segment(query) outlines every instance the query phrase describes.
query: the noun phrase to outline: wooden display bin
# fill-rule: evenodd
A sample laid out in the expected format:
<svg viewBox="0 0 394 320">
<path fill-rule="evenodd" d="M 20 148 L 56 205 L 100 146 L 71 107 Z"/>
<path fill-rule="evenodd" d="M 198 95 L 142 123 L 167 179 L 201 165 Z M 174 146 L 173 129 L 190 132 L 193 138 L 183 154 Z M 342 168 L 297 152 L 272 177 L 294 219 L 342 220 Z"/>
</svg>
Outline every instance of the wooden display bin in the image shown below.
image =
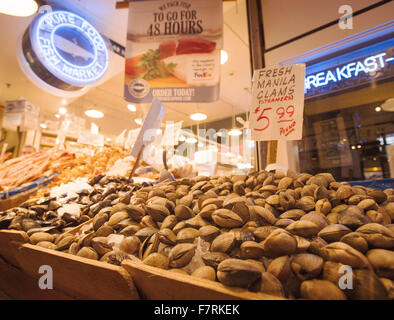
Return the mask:
<svg viewBox="0 0 394 320">
<path fill-rule="evenodd" d="M 92 260 L 30 244 L 25 232 L 10 230 L 0 230 L 0 256 L 9 264 L 8 271 L 15 272 L 12 268 L 23 272 L 23 277 L 35 280 L 38 288 L 38 279 L 43 275 L 38 273 L 39 267 L 46 264 L 53 268 L 53 279 L 54 289 L 60 294 L 49 296 L 47 290 L 40 290 L 44 295 L 36 298 L 56 299 L 63 296 L 75 299 L 139 299 L 160 300 L 232 300 L 236 299 L 251 300 L 278 300 L 282 298 L 260 293 L 255 293 L 244 289 L 224 286 L 220 283 L 188 276 L 149 266 L 126 259 L 121 266 L 116 266 L 106 263 Z M 75 233 L 81 228 L 83 224 L 73 229 L 70 233 Z M 0 270 L 7 270 L 4 266 Z"/>
<path fill-rule="evenodd" d="M 245 289 L 225 286 L 217 282 L 198 278 L 187 275 L 180 274 L 150 266 L 127 259 L 123 261 L 122 266 L 129 272 L 133 279 L 135 284 L 139 291 L 142 299 L 155 300 L 286 300 L 282 298 L 261 293 L 257 293 L 251 292 Z"/>
<path fill-rule="evenodd" d="M 6 230 L 0 230 L 0 258 L 3 259 L 0 270 L 2 278 L 0 282 L 0 286 L 7 286 L 3 290 L 9 289 L 14 293 L 9 295 L 18 298 L 31 298 L 32 294 L 30 291 L 26 296 L 17 296 L 18 290 L 23 290 L 23 286 L 19 283 L 17 279 L 25 279 L 24 282 L 35 282 L 38 289 L 38 279 L 43 275 L 39 273 L 40 266 L 45 265 L 51 266 L 53 270 L 53 286 L 55 290 L 65 297 L 76 299 L 130 299 L 134 300 L 139 299 L 139 295 L 135 287 L 132 279 L 129 273 L 122 267 L 109 264 L 84 258 L 61 252 L 40 247 L 29 243 L 29 239 L 26 233 L 22 231 Z M 36 299 L 48 297 L 48 290 L 38 290 Z M 6 278 L 15 279 L 14 284 L 16 288 L 12 288 L 10 281 L 5 282 Z M 73 233 L 77 231 L 82 225 L 81 225 L 69 232 Z"/>
</svg>

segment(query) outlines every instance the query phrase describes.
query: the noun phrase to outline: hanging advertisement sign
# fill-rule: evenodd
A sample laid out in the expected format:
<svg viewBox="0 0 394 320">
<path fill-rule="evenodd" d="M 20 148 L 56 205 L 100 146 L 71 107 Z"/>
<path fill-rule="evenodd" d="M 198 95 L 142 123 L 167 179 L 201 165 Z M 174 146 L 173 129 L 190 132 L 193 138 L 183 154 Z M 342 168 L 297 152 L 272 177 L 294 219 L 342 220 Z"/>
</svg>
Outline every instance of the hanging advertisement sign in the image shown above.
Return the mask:
<svg viewBox="0 0 394 320">
<path fill-rule="evenodd" d="M 82 90 L 85 86 L 90 85 L 101 79 L 108 69 L 108 51 L 106 42 L 99 32 L 85 19 L 74 13 L 62 10 L 55 10 L 38 14 L 25 33 L 22 40 L 23 60 L 21 67 L 24 71 L 29 70 L 37 81 L 42 81 L 47 85 L 62 90 L 71 92 Z"/>
<path fill-rule="evenodd" d="M 222 0 L 204 0 L 196 1 L 188 0 L 180 1 L 156 0 L 154 1 L 131 1 L 129 8 L 125 70 L 124 94 L 127 101 L 138 103 L 149 103 L 155 97 L 164 102 L 212 102 L 219 99 L 220 66 L 220 51 L 222 47 Z"/>
<path fill-rule="evenodd" d="M 298 140 L 302 139 L 303 116 L 304 102 L 304 88 L 305 64 L 294 65 L 278 67 L 270 67 L 254 71 L 252 93 L 252 108 L 250 114 L 250 126 L 252 139 L 257 141 L 268 140 Z"/>
</svg>

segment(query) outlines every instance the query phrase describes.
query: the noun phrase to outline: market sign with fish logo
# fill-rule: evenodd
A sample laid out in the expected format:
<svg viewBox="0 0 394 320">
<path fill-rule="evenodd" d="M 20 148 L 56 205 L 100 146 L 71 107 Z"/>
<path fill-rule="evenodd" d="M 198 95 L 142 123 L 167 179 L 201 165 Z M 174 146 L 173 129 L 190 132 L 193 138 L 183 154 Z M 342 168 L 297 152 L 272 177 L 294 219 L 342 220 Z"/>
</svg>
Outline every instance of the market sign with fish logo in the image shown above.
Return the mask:
<svg viewBox="0 0 394 320">
<path fill-rule="evenodd" d="M 125 70 L 124 96 L 126 100 L 136 103 L 150 103 L 155 97 L 164 102 L 212 102 L 219 99 L 220 79 L 220 53 L 222 46 L 222 34 L 223 30 L 222 15 L 222 0 L 191 0 L 177 1 L 157 0 L 143 1 L 131 0 L 129 8 Z"/>
<path fill-rule="evenodd" d="M 24 57 L 29 66 L 36 76 L 50 85 L 61 90 L 72 91 L 76 91 L 99 80 L 104 75 L 108 68 L 108 52 L 106 43 L 100 33 L 87 21 L 83 18 L 73 13 L 67 11 L 59 10 L 44 13 L 38 15 L 24 35 L 22 42 Z"/>
</svg>

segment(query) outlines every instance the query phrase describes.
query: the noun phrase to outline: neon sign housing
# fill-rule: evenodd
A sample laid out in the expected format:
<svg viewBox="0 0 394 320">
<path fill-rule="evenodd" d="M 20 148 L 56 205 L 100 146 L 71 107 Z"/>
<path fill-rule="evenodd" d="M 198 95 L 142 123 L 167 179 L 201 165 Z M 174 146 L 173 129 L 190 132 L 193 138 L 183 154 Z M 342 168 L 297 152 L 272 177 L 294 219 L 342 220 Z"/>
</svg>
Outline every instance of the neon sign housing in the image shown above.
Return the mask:
<svg viewBox="0 0 394 320">
<path fill-rule="evenodd" d="M 305 80 L 305 97 L 314 97 L 335 92 L 336 91 L 367 84 L 373 81 L 381 80 L 390 78 L 394 76 L 393 38 L 376 44 L 341 55 L 335 57 L 318 63 L 307 66 Z"/>
<path fill-rule="evenodd" d="M 22 42 L 22 46 L 24 57 L 30 68 L 36 76 L 48 84 L 58 89 L 69 91 L 77 91 L 85 87 L 94 83 L 103 77 L 108 68 L 108 52 L 106 43 L 98 31 L 87 21 L 83 18 L 73 13 L 61 10 L 57 10 L 38 15 L 24 35 Z"/>
</svg>

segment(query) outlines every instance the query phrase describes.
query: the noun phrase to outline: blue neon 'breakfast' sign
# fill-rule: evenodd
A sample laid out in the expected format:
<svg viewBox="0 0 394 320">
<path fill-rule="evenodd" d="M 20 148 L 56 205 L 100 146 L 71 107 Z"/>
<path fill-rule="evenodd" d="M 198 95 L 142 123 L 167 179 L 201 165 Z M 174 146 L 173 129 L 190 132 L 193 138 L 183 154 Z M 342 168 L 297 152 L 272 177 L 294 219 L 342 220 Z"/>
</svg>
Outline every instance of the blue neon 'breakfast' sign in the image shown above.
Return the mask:
<svg viewBox="0 0 394 320">
<path fill-rule="evenodd" d="M 312 66 L 308 66 L 305 78 L 305 95 L 308 97 L 329 93 L 338 90 L 356 86 L 370 81 L 376 79 L 381 79 L 394 76 L 394 64 L 393 49 L 383 50 L 387 48 L 387 43 L 381 43 L 369 48 L 347 54 L 343 56 L 339 56 L 327 61 L 321 62 Z M 344 61 L 346 63 L 338 64 L 339 61 Z M 380 52 L 375 50 L 380 48 Z M 364 53 L 370 53 L 367 55 Z"/>
<path fill-rule="evenodd" d="M 108 52 L 106 44 L 103 38 L 97 30 L 87 21 L 81 17 L 73 13 L 61 10 L 48 12 L 37 17 L 30 27 L 30 42 L 35 54 L 43 66 L 55 77 L 69 84 L 76 86 L 81 87 L 94 83 L 104 75 L 108 67 Z"/>
</svg>

